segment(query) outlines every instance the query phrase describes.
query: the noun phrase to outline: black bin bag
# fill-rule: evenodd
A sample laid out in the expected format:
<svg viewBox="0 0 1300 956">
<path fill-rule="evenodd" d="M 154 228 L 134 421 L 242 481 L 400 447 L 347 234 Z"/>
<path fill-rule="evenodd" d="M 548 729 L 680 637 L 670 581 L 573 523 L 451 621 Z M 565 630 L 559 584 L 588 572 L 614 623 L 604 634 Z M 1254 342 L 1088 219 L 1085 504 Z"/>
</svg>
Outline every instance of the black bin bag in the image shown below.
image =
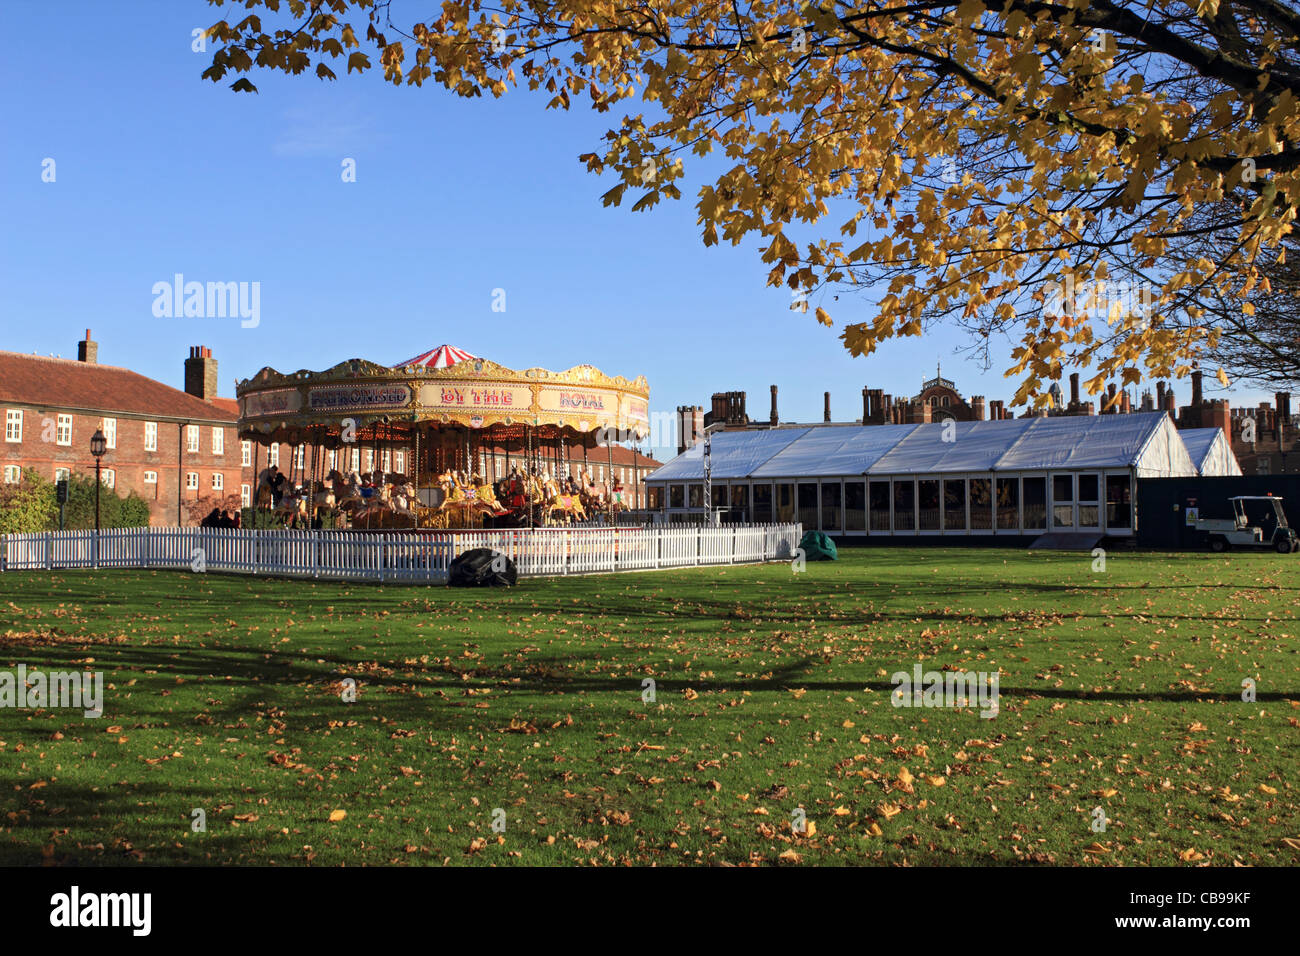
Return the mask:
<svg viewBox="0 0 1300 956">
<path fill-rule="evenodd" d="M 468 550 L 454 559 L 449 567 L 448 586 L 456 587 L 512 586 L 516 584 L 518 576 L 517 568 L 512 560 L 503 553 L 486 548 Z"/>
</svg>

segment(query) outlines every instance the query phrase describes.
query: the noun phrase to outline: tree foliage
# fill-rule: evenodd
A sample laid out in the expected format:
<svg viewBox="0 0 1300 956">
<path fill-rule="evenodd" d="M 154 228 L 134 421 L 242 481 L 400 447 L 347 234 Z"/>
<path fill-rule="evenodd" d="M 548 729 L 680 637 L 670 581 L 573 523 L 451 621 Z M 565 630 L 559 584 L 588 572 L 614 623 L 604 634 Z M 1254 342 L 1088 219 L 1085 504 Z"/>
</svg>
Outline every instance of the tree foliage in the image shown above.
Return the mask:
<svg viewBox="0 0 1300 956">
<path fill-rule="evenodd" d="M 1044 386 L 1068 364 L 1094 369 L 1087 387 L 1095 395 L 1107 382 L 1185 374 L 1218 340 L 1202 302 L 1210 294 L 1236 299 L 1262 280 L 1254 264 L 1291 230 L 1300 184 L 1300 12 L 1283 0 L 866 0 L 851 4 L 572 0 L 504 0 L 493 10 L 475 0 L 444 0 L 435 19 L 416 22 L 427 8 L 363 0 L 240 0 L 240 16 L 211 26 L 217 49 L 204 76 L 215 81 L 261 69 L 323 77 L 378 67 L 392 83 L 438 83 L 462 96 L 501 95 L 516 85 L 548 92 L 550 107 L 567 109 L 584 100 L 602 114 L 639 97 L 653 115 L 627 110 L 600 148 L 581 157 L 592 171 L 614 176 L 606 205 L 634 196 L 636 211 L 679 196 L 687 159 L 717 153 L 724 169 L 699 189 L 696 205 L 705 244 L 759 237 L 770 283 L 813 295 L 823 288 L 858 287 L 875 299 L 874 317 L 845 325 L 841 338 L 853 354 L 870 353 L 893 335 L 919 335 L 934 322 L 965 326 L 981 351 L 1009 337 L 1012 374 L 1022 378 L 1016 401 L 1047 402 Z M 1209 207 L 1223 214 L 1196 227 L 1233 250 L 1224 260 L 1178 255 L 1194 217 Z M 1071 308 L 1051 291 L 1065 284 L 1090 291 L 1089 308 Z M 1149 291 L 1138 309 L 1105 293 L 1107 284 Z M 816 319 L 834 323 L 824 295 Z M 256 90 L 246 75 L 231 86 Z"/>
<path fill-rule="evenodd" d="M 0 485 L 0 534 L 54 531 L 59 529 L 59 508 L 56 495 L 56 485 L 33 469 L 26 469 L 19 484 Z M 149 525 L 150 514 L 148 503 L 133 491 L 123 498 L 114 489 L 100 487 L 100 528 L 144 527 Z M 68 500 L 64 508 L 64 526 L 66 530 L 91 529 L 95 528 L 95 477 L 74 472 L 69 479 Z"/>
</svg>

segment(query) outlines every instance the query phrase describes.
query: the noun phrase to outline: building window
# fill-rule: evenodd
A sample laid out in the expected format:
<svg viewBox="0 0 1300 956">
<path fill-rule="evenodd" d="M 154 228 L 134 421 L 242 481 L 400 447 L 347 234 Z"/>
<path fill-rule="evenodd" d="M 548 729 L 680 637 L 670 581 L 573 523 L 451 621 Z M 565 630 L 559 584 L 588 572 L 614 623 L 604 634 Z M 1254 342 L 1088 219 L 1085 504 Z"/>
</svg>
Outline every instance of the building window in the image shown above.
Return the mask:
<svg viewBox="0 0 1300 956">
<path fill-rule="evenodd" d="M 114 418 L 106 418 L 102 420 L 101 427 L 106 440 L 106 449 L 116 449 L 116 430 L 117 420 Z"/>
<path fill-rule="evenodd" d="M 104 486 L 111 489 L 115 487 L 115 469 L 103 469 L 101 472 L 101 480 Z"/>
<path fill-rule="evenodd" d="M 279 444 L 274 442 L 269 446 L 268 455 L 268 465 L 278 467 L 280 458 L 279 451 Z"/>
<path fill-rule="evenodd" d="M 197 472 L 188 472 L 186 475 L 186 488 L 190 490 L 197 490 L 199 486 L 199 477 Z"/>
<path fill-rule="evenodd" d="M 6 412 L 5 437 L 6 442 L 14 443 L 18 443 L 22 441 L 23 410 L 9 409 Z"/>
<path fill-rule="evenodd" d="M 241 500 L 241 507 L 246 508 L 251 507 L 251 490 L 250 485 L 245 483 L 246 484 L 241 484 L 241 490 L 240 494 Z"/>
<path fill-rule="evenodd" d="M 360 449 L 353 449 L 351 456 L 351 471 L 356 472 L 360 470 Z"/>
<path fill-rule="evenodd" d="M 14 465 L 6 465 L 4 468 L 4 484 L 16 484 L 20 483 L 22 474 L 20 466 Z"/>
<path fill-rule="evenodd" d="M 198 453 L 200 441 L 200 430 L 198 425 L 187 425 L 187 451 L 190 453 Z"/>
<path fill-rule="evenodd" d="M 157 471 L 145 471 L 144 473 L 143 482 L 146 484 L 157 484 Z"/>
<path fill-rule="evenodd" d="M 252 458 L 251 441 L 246 440 L 241 442 L 241 467 L 251 467 L 252 463 Z"/>
<path fill-rule="evenodd" d="M 70 479 L 70 469 L 66 467 L 60 467 L 55 469 L 55 482 L 65 480 Z"/>
<path fill-rule="evenodd" d="M 214 472 L 212 475 L 212 490 L 224 490 L 224 475 L 220 472 Z"/>
<path fill-rule="evenodd" d="M 386 449 L 381 452 L 381 463 L 382 471 L 386 473 L 391 472 L 391 455 L 390 450 Z"/>
<path fill-rule="evenodd" d="M 366 472 L 373 472 L 375 464 L 375 455 L 373 449 L 369 449 L 366 453 Z"/>
<path fill-rule="evenodd" d="M 150 452 L 157 452 L 158 426 L 157 422 L 145 422 L 144 445 L 144 450 Z"/>
<path fill-rule="evenodd" d="M 213 427 L 212 432 L 212 455 L 224 455 L 224 428 L 220 427 Z"/>
<path fill-rule="evenodd" d="M 72 415 L 68 414 L 59 414 L 57 417 L 56 434 L 56 444 L 63 446 L 70 446 L 72 443 Z"/>
<path fill-rule="evenodd" d="M 405 457 L 403 451 L 397 451 L 395 454 L 395 468 L 396 472 L 403 474 L 405 473 Z M 494 463 L 494 471 L 495 469 L 495 461 Z"/>
<path fill-rule="evenodd" d="M 305 445 L 300 444 L 296 448 L 294 454 L 294 460 L 293 467 L 300 471 L 302 471 L 304 467 L 305 453 Z"/>
</svg>

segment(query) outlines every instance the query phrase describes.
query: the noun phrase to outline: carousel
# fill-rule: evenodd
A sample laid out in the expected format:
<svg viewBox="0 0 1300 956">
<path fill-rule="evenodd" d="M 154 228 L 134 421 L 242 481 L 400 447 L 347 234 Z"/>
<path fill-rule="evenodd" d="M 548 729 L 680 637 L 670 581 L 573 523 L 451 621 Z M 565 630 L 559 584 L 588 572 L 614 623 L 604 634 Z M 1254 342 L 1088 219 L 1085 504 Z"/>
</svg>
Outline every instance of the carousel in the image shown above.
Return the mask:
<svg viewBox="0 0 1300 956">
<path fill-rule="evenodd" d="M 649 434 L 648 385 L 643 375 L 633 380 L 609 376 L 587 364 L 556 372 L 534 367 L 518 372 L 446 344 L 391 367 L 353 358 L 323 371 L 282 373 L 268 367 L 236 385 L 242 439 L 252 441 L 254 474 L 258 475 L 254 506 L 268 523 L 319 528 L 436 528 L 535 527 L 586 520 L 624 508 L 622 486 L 613 481 L 612 441 L 639 442 Z M 287 474 L 269 463 L 272 444 L 294 448 Z M 610 480 L 598 484 L 588 467 L 608 459 Z"/>
</svg>

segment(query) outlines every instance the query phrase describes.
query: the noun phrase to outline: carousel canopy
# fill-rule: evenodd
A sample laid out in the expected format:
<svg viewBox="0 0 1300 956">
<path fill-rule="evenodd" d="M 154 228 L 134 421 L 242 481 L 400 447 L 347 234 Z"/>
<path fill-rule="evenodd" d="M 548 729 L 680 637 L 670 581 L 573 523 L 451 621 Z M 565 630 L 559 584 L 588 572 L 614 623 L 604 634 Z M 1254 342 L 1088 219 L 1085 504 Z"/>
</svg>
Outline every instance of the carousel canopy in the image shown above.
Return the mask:
<svg viewBox="0 0 1300 956">
<path fill-rule="evenodd" d="M 648 386 L 644 375 L 633 379 L 607 375 L 589 364 L 557 372 L 539 368 L 513 370 L 446 344 L 396 366 L 379 365 L 359 358 L 347 360 L 325 370 L 283 373 L 269 367 L 236 384 L 241 434 L 267 441 L 273 435 L 294 436 L 292 440 L 310 441 L 336 439 L 345 428 L 363 432 L 372 437 L 398 438 L 403 433 L 444 428 L 522 436 L 527 428 L 538 438 L 555 438 L 565 433 L 586 435 L 608 429 L 616 442 L 649 435 Z"/>
<path fill-rule="evenodd" d="M 444 344 L 408 360 L 396 364 L 393 368 L 403 368 L 409 366 L 420 366 L 426 368 L 438 369 L 451 367 L 463 361 L 477 359 L 474 355 L 449 344 Z"/>
</svg>

